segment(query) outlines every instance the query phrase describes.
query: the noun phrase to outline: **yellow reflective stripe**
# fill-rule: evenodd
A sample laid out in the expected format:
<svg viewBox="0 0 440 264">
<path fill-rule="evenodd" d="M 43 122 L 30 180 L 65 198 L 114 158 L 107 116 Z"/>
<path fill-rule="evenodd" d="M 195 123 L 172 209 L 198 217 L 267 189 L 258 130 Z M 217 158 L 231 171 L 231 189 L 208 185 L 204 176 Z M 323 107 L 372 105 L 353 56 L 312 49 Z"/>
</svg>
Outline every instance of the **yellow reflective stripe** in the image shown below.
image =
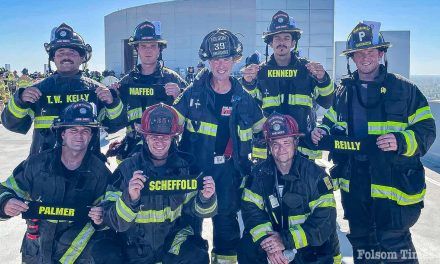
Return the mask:
<svg viewBox="0 0 440 264">
<path fill-rule="evenodd" d="M 253 124 L 252 128 L 254 133 L 258 133 L 258 132 L 262 131 L 264 123 L 265 123 L 267 119 L 268 118 L 264 117 L 262 118 L 254 124 Z"/>
<path fill-rule="evenodd" d="M 206 208 L 200 206 L 199 203 L 195 202 L 194 201 L 195 207 L 195 211 L 201 215 L 208 215 L 212 213 L 216 210 L 217 206 L 217 201 L 215 201 L 210 207 Z"/>
<path fill-rule="evenodd" d="M 350 182 L 349 180 L 343 178 L 339 178 L 339 186 L 341 190 L 347 192 L 347 193 L 349 192 L 349 188 Z"/>
<path fill-rule="evenodd" d="M 169 251 L 168 252 L 175 255 L 179 255 L 180 249 L 182 244 L 186 241 L 188 236 L 194 235 L 194 232 L 190 225 L 178 231 L 175 236 Z"/>
<path fill-rule="evenodd" d="M 53 123 L 53 120 L 57 118 L 59 116 L 36 116 L 34 120 L 34 128 L 39 129 L 41 129 L 50 128 Z"/>
<path fill-rule="evenodd" d="M 248 141 L 252 139 L 253 132 L 252 134 L 252 128 L 250 128 L 242 130 L 238 124 L 237 128 L 238 126 L 238 134 L 241 142 L 242 141 Z"/>
<path fill-rule="evenodd" d="M 186 121 L 184 116 L 178 111 L 176 110 L 178 109 L 174 108 L 176 111 L 178 115 L 179 123 L 179 125 L 183 125 L 185 122 Z"/>
<path fill-rule="evenodd" d="M 212 253 L 211 259 L 211 263 L 216 264 L 236 264 L 237 262 L 237 256 L 235 255 L 221 255 L 214 253 Z"/>
<path fill-rule="evenodd" d="M 295 247 L 297 249 L 305 247 L 309 244 L 308 243 L 306 235 L 302 227 L 298 224 L 291 227 L 289 229 L 294 241 Z"/>
<path fill-rule="evenodd" d="M 185 196 L 184 204 L 188 203 L 188 202 L 198 194 L 198 191 L 192 191 L 194 192 L 186 193 Z"/>
<path fill-rule="evenodd" d="M 122 218 L 124 221 L 128 222 L 132 222 L 136 217 L 136 213 L 131 210 L 123 201 L 120 196 L 120 198 L 116 201 L 116 209 L 118 216 Z"/>
<path fill-rule="evenodd" d="M 385 121 L 383 122 L 368 122 L 368 134 L 373 135 L 380 135 L 385 134 L 391 132 L 403 131 L 404 130 L 408 127 L 408 124 L 400 122 L 392 121 Z"/>
<path fill-rule="evenodd" d="M 181 216 L 182 206 L 183 205 L 179 205 L 175 210 L 172 210 L 171 207 L 166 207 L 162 210 L 155 210 L 139 211 L 136 216 L 135 222 L 138 223 L 162 223 L 168 220 L 172 222 Z"/>
<path fill-rule="evenodd" d="M 333 264 L 342 264 L 342 255 L 340 252 L 339 254 L 333 257 Z"/>
<path fill-rule="evenodd" d="M 329 85 L 328 85 L 324 87 L 320 87 L 316 86 L 315 89 L 317 89 L 318 93 L 322 96 L 327 96 L 334 92 L 334 86 L 332 81 L 330 81 Z"/>
<path fill-rule="evenodd" d="M 267 222 L 256 226 L 250 230 L 250 233 L 252 237 L 253 241 L 253 242 L 257 242 L 257 241 L 268 233 L 273 231 L 273 228 L 271 222 Z"/>
<path fill-rule="evenodd" d="M 97 118 L 98 121 L 101 122 L 103 121 L 106 116 L 106 110 L 107 109 L 103 108 L 99 111 Z"/>
<path fill-rule="evenodd" d="M 416 112 L 408 117 L 408 121 L 409 125 L 412 125 L 418 122 L 428 119 L 434 119 L 431 110 L 429 106 L 425 106 L 416 110 Z"/>
<path fill-rule="evenodd" d="M 252 150 L 252 158 L 267 159 L 267 150 L 268 149 L 264 148 L 253 147 Z"/>
<path fill-rule="evenodd" d="M 17 118 L 24 118 L 27 114 L 28 116 L 28 109 L 25 109 L 18 106 L 15 102 L 14 96 L 11 96 L 11 97 L 8 103 L 8 107 L 7 107 L 11 114 Z"/>
<path fill-rule="evenodd" d="M 94 234 L 95 230 L 91 223 L 89 221 L 73 241 L 72 243 L 60 260 L 61 263 L 66 264 L 70 264 L 75 262 L 76 260 L 80 255 L 86 246 L 93 234 Z"/>
<path fill-rule="evenodd" d="M 195 131 L 190 119 L 186 119 L 187 127 L 186 125 L 187 130 L 194 133 L 195 132 L 215 137 L 217 132 L 217 125 L 211 123 L 200 121 L 199 120 L 200 124 L 198 131 Z"/>
<path fill-rule="evenodd" d="M 424 189 L 419 193 L 413 195 L 407 194 L 398 189 L 393 187 L 373 184 L 371 186 L 371 197 L 376 198 L 384 198 L 389 199 L 394 201 L 399 205 L 409 205 L 421 202 L 424 198 L 426 192 L 426 188 L 422 188 Z"/>
<path fill-rule="evenodd" d="M 105 193 L 105 197 L 104 200 L 109 201 L 113 201 L 115 202 L 121 197 L 122 193 L 121 191 L 108 191 Z"/>
<path fill-rule="evenodd" d="M 320 124 L 322 125 L 318 125 L 317 127 L 323 129 L 327 131 L 327 133 L 330 133 L 331 130 L 330 127 L 324 124 Z"/>
<path fill-rule="evenodd" d="M 18 197 L 25 199 L 27 199 L 31 196 L 29 194 L 20 188 L 19 187 L 13 175 L 11 175 L 5 180 L 7 181 L 2 182 L 1 185 L 14 191 Z"/>
<path fill-rule="evenodd" d="M 332 178 L 333 190 L 335 190 L 335 191 L 339 189 L 340 185 L 339 187 L 339 179 L 337 178 Z"/>
<path fill-rule="evenodd" d="M 262 197 L 258 194 L 257 194 L 246 188 L 244 188 L 244 190 L 242 200 L 248 202 L 255 204 L 260 210 L 263 210 L 264 206 L 264 201 Z"/>
<path fill-rule="evenodd" d="M 123 110 L 123 104 L 120 100 L 117 106 L 113 108 L 109 108 L 105 107 L 107 114 L 108 119 L 110 119 L 110 120 L 118 118 L 121 114 Z"/>
<path fill-rule="evenodd" d="M 262 100 L 262 106 L 263 110 L 265 108 L 278 106 L 280 105 L 283 98 L 283 96 L 279 95 L 277 96 L 273 96 L 263 97 Z"/>
<path fill-rule="evenodd" d="M 322 158 L 322 151 L 320 150 L 313 150 L 303 147 L 298 147 L 298 151 L 305 155 L 307 155 L 309 159 L 318 159 Z"/>
<path fill-rule="evenodd" d="M 247 90 L 252 97 L 257 99 L 260 100 L 261 100 L 262 96 L 261 93 L 258 88 L 256 88 L 252 90 Z"/>
<path fill-rule="evenodd" d="M 291 227 L 295 225 L 304 223 L 308 217 L 309 214 L 304 214 L 306 215 L 300 215 L 290 216 L 288 217 L 288 221 L 289 227 Z"/>
<path fill-rule="evenodd" d="M 318 207 L 322 208 L 323 207 L 336 207 L 336 201 L 335 201 L 333 193 L 329 193 L 331 194 L 326 194 L 321 196 L 317 199 L 310 202 L 309 203 L 309 207 L 312 212 Z"/>
<path fill-rule="evenodd" d="M 288 101 L 289 105 L 301 105 L 305 106 L 312 107 L 312 99 L 311 97 L 307 95 L 297 94 L 289 94 L 288 97 Z"/>
<path fill-rule="evenodd" d="M 404 135 L 406 146 L 406 150 L 404 154 L 402 155 L 410 157 L 414 155 L 418 147 L 418 145 L 414 132 L 415 131 L 409 130 L 399 132 Z"/>
<path fill-rule="evenodd" d="M 138 119 L 141 119 L 142 115 L 142 108 L 140 107 L 132 109 L 131 109 L 128 111 L 127 112 L 128 116 L 128 120 L 131 121 Z"/>
<path fill-rule="evenodd" d="M 335 110 L 334 110 L 332 106 L 324 115 L 324 117 L 325 117 L 331 121 L 332 123 L 337 124 L 345 128 L 347 128 L 347 123 L 342 121 L 338 121 L 337 114 Z"/>
</svg>

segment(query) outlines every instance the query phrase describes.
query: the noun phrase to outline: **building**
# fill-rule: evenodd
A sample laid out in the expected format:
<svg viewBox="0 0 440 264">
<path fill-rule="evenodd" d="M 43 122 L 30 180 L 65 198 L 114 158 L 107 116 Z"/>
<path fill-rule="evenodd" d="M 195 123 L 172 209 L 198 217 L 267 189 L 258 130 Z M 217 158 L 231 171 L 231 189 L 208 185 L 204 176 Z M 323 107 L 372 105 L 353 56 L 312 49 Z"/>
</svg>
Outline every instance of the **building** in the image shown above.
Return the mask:
<svg viewBox="0 0 440 264">
<path fill-rule="evenodd" d="M 410 73 L 410 31 L 382 31 L 383 36 L 386 42 L 391 42 L 392 46 L 388 49 L 387 53 L 388 67 L 389 72 L 397 73 L 409 79 Z M 334 71 L 334 80 L 340 80 L 342 76 L 347 74 L 347 61 L 346 56 L 340 56 L 341 52 L 346 49 L 346 41 L 335 41 L 335 51 L 334 58 L 335 56 Z M 354 64 L 350 58 L 350 68 L 353 72 L 356 68 Z"/>
<path fill-rule="evenodd" d="M 247 56 L 257 50 L 264 55 L 266 47 L 262 39 L 262 32 L 266 31 L 272 17 L 278 10 L 284 10 L 295 19 L 297 27 L 302 29 L 303 33 L 299 43 L 300 55 L 322 63 L 332 76 L 333 72 L 334 36 L 334 0 L 195 0 L 177 0 L 166 2 L 150 4 L 120 10 L 105 16 L 105 49 L 106 69 L 113 70 L 117 73 L 127 72 L 133 67 L 136 57 L 133 50 L 127 43 L 136 25 L 145 20 L 156 21 L 161 21 L 161 29 L 163 38 L 168 40 L 168 46 L 163 55 L 166 66 L 181 72 L 188 66 L 195 66 L 199 60 L 198 55 L 200 44 L 204 36 L 211 31 L 218 28 L 224 28 L 239 34 L 244 46 L 244 56 Z M 244 59 L 237 65 L 236 70 L 243 65 Z"/>
</svg>

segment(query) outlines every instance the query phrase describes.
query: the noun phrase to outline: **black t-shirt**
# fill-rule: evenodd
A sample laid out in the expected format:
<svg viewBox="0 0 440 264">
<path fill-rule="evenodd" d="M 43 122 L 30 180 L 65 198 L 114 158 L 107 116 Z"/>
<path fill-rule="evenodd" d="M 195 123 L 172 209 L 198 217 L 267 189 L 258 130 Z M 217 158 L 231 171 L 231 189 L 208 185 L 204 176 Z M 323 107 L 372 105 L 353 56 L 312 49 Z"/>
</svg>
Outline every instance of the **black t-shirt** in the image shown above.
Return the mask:
<svg viewBox="0 0 440 264">
<path fill-rule="evenodd" d="M 369 102 L 367 101 L 368 93 L 368 84 L 361 84 L 358 88 L 353 89 L 353 98 L 352 102 L 353 118 L 353 133 L 355 137 L 360 137 L 362 138 L 368 136 L 368 128 L 367 111 L 365 107 L 359 102 L 359 97 L 365 105 Z M 357 94 L 359 90 L 360 94 Z"/>
<path fill-rule="evenodd" d="M 74 188 L 77 188 L 78 174 L 78 170 L 72 170 L 68 169 L 61 161 L 61 166 L 63 175 L 66 181 L 66 185 L 65 188 L 66 190 L 70 190 Z"/>
<path fill-rule="evenodd" d="M 229 124 L 230 117 L 232 108 L 232 97 L 233 93 L 232 89 L 225 94 L 220 94 L 214 91 L 215 97 L 215 115 L 218 121 L 217 133 L 216 137 L 215 150 L 216 155 L 223 155 L 230 137 Z"/>
</svg>

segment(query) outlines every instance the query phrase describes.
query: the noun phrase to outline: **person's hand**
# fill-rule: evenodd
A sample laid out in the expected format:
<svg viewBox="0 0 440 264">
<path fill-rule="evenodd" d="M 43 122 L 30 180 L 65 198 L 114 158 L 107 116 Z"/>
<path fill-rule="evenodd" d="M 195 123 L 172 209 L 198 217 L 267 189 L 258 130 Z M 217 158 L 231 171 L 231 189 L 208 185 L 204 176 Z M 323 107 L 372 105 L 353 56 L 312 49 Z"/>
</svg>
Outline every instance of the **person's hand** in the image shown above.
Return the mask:
<svg viewBox="0 0 440 264">
<path fill-rule="evenodd" d="M 98 225 L 102 224 L 103 220 L 103 208 L 101 207 L 92 207 L 89 212 L 88 215 L 95 224 Z"/>
<path fill-rule="evenodd" d="M 178 85 L 175 83 L 170 83 L 172 82 L 165 84 L 164 89 L 165 87 L 166 94 L 170 96 L 173 96 L 174 99 L 176 99 L 180 93 L 180 89 Z"/>
<path fill-rule="evenodd" d="M 324 67 L 319 63 L 315 62 L 310 62 L 305 65 L 309 72 L 319 81 L 324 81 L 325 73 Z"/>
<path fill-rule="evenodd" d="M 134 170 L 133 177 L 130 179 L 128 189 L 131 201 L 137 201 L 140 197 L 141 190 L 144 188 L 144 183 L 146 182 L 147 178 L 144 174 L 143 176 L 143 171 L 139 170 L 135 171 Z"/>
<path fill-rule="evenodd" d="M 113 83 L 108 86 L 106 86 L 110 89 L 118 90 L 120 87 L 121 86 L 119 82 L 114 82 L 116 83 Z"/>
<path fill-rule="evenodd" d="M 17 199 L 13 198 L 10 198 L 6 203 L 4 207 L 4 213 L 8 216 L 12 216 L 10 217 L 16 216 L 22 213 L 27 211 L 29 208 L 27 204 Z"/>
<path fill-rule="evenodd" d="M 315 127 L 311 133 L 311 137 L 312 141 L 315 145 L 318 145 L 319 142 L 324 135 L 327 135 L 327 132 L 323 129 L 316 127 Z"/>
<path fill-rule="evenodd" d="M 30 103 L 34 103 L 38 101 L 42 95 L 41 91 L 38 88 L 34 87 L 27 87 L 29 88 L 25 88 L 20 97 L 21 101 Z"/>
<path fill-rule="evenodd" d="M 280 236 L 278 232 L 268 232 L 267 234 L 271 235 L 270 236 L 264 239 L 260 244 L 264 251 L 265 250 L 269 255 L 269 253 L 272 254 L 279 251 L 283 251 L 285 248 L 285 247 Z"/>
<path fill-rule="evenodd" d="M 215 183 L 212 177 L 213 176 L 205 176 L 203 179 L 203 188 L 201 191 L 202 194 L 204 198 L 208 199 L 212 197 L 212 196 L 215 192 Z"/>
<path fill-rule="evenodd" d="M 397 141 L 394 134 L 390 133 L 391 134 L 385 134 L 378 137 L 376 143 L 379 149 L 383 151 L 396 151 L 397 149 Z"/>
<path fill-rule="evenodd" d="M 104 86 L 99 86 L 95 91 L 97 95 L 99 100 L 107 104 L 108 105 L 112 103 L 113 103 L 113 97 L 110 91 L 110 89 Z"/>
<path fill-rule="evenodd" d="M 288 264 L 289 262 L 287 258 L 283 255 L 282 251 L 277 251 L 279 252 L 272 253 L 268 253 L 267 256 L 268 260 L 270 264 Z"/>
</svg>

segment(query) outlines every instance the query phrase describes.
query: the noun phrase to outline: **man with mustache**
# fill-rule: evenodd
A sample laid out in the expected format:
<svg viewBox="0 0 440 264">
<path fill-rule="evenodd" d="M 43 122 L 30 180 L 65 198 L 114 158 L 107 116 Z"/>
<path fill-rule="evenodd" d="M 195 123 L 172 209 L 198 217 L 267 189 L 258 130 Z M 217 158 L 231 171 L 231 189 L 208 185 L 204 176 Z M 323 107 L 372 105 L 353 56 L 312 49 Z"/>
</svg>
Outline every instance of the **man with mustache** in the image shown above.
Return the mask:
<svg viewBox="0 0 440 264">
<path fill-rule="evenodd" d="M 129 38 L 128 44 L 132 46 L 136 49 L 140 63 L 130 73 L 123 77 L 119 84 L 115 84 L 113 87 L 118 88 L 123 102 L 127 109 L 129 125 L 127 127 L 127 131 L 126 136 L 122 142 L 116 142 L 111 145 L 112 155 L 116 155 L 119 162 L 129 156 L 134 150 L 136 146 L 142 139 L 142 135 L 137 133 L 136 129 L 140 124 L 142 113 L 147 107 L 161 102 L 166 104 L 171 105 L 176 97 L 180 94 L 181 90 L 186 86 L 186 82 L 174 71 L 164 66 L 162 58 L 162 52 L 167 46 L 167 41 L 162 38 L 160 30 L 160 23 L 155 24 L 149 21 L 144 21 L 135 28 L 133 36 Z"/>
<path fill-rule="evenodd" d="M 273 17 L 267 32 L 263 32 L 263 38 L 266 45 L 266 56 L 268 56 L 267 51 L 268 45 L 272 48 L 274 52 L 266 62 L 261 65 L 258 75 L 258 88 L 262 96 L 262 108 L 266 116 L 274 111 L 294 117 L 297 121 L 301 132 L 307 135 L 314 129 L 316 121 L 312 113 L 313 101 L 315 100 L 320 105 L 325 108 L 330 108 L 334 91 L 333 84 L 328 74 L 320 63 L 310 61 L 304 58 L 299 58 L 297 52 L 298 44 L 302 31 L 296 27 L 295 22 L 288 14 L 282 11 L 278 11 Z M 310 137 L 301 138 L 298 148 L 299 152 L 311 159 L 316 159 L 321 157 L 321 152 L 314 149 L 314 145 L 311 144 Z"/>
<path fill-rule="evenodd" d="M 102 212 L 98 207 L 86 208 L 97 204 L 103 199 L 107 185 L 107 180 L 111 175 L 104 162 L 92 153 L 90 144 L 94 138 L 99 137 L 99 129 L 101 125 L 98 121 L 92 105 L 84 100 L 70 105 L 62 112 L 61 117 L 54 120 L 52 128 L 59 144 L 53 149 L 29 156 L 26 160 L 19 164 L 12 174 L 0 186 L 0 218 L 4 220 L 17 216 L 25 212 L 32 213 L 32 208 L 25 201 L 43 202 L 45 206 L 54 206 L 61 208 L 74 206 L 67 215 L 78 216 L 78 211 L 85 210 L 82 219 L 76 219 L 60 220 L 55 218 L 58 214 L 44 212 L 48 219 L 26 219 L 27 230 L 21 246 L 22 263 L 32 264 L 49 263 L 79 263 L 114 264 L 122 263 L 118 246 L 112 242 L 113 234 L 105 231 L 105 226 L 101 226 L 102 220 L 98 219 Z"/>
<path fill-rule="evenodd" d="M 53 74 L 30 87 L 18 89 L 16 93 L 11 97 L 1 116 L 2 124 L 9 130 L 19 133 L 26 134 L 33 124 L 34 130 L 30 154 L 35 154 L 54 147 L 56 141 L 55 135 L 50 129 L 53 120 L 59 116 L 66 104 L 84 100 L 93 104 L 98 114 L 98 119 L 107 128 L 109 133 L 113 133 L 124 127 L 127 117 L 123 105 L 116 92 L 112 91 L 99 83 L 85 77 L 80 69 L 80 65 L 86 63 L 91 57 L 92 47 L 84 42 L 83 38 L 69 26 L 63 23 L 52 31 L 51 42 L 44 45 L 49 57 L 49 65 L 52 60 L 58 69 Z M 100 152 L 99 139 L 92 143 L 95 154 Z"/>
<path fill-rule="evenodd" d="M 418 263 L 414 246 L 411 237 L 410 229 L 417 221 L 420 215 L 426 190 L 424 168 L 420 159 L 430 148 L 436 137 L 436 125 L 429 104 L 417 86 L 400 75 L 387 72 L 386 51 L 392 44 L 385 41 L 380 31 L 380 23 L 376 22 L 358 24 L 348 36 L 346 47 L 342 54 L 355 63 L 357 70 L 352 73 L 348 67 L 348 76 L 342 79 L 332 106 L 323 118 L 323 124 L 312 131 L 312 141 L 318 145 L 324 135 L 332 135 L 339 134 L 360 140 L 367 140 L 373 144 L 367 144 L 368 152 L 348 154 L 331 152 L 334 166 L 331 170 L 331 175 L 339 183 L 345 219 L 349 222 L 350 232 L 347 236 L 352 246 L 354 263 Z M 394 256 L 391 261 L 380 256 Z M 374 258 L 368 257 L 365 252 L 369 252 Z"/>
<path fill-rule="evenodd" d="M 262 96 L 262 108 L 266 116 L 276 111 L 281 114 L 292 116 L 297 121 L 300 132 L 305 134 L 305 137 L 300 138 L 297 148 L 299 154 L 314 160 L 315 159 L 321 158 L 321 151 L 316 149 L 310 138 L 310 133 L 316 126 L 316 116 L 313 112 L 313 102 L 315 100 L 320 105 L 325 108 L 330 108 L 334 92 L 334 88 L 333 83 L 328 74 L 320 63 L 310 61 L 306 59 L 298 57 L 297 50 L 302 31 L 296 27 L 294 20 L 286 13 L 282 11 L 278 11 L 273 17 L 267 32 L 263 33 L 264 42 L 272 47 L 274 52 L 266 62 L 261 65 L 258 75 L 258 88 Z M 321 246 L 327 248 L 322 250 L 332 250 L 335 258 L 335 262 L 341 262 L 341 257 L 336 229 L 335 227 L 330 238 L 331 243 L 327 243 Z M 259 153 L 260 159 L 267 154 L 266 147 L 262 147 L 261 140 L 256 140 L 253 149 L 253 153 Z"/>
</svg>

